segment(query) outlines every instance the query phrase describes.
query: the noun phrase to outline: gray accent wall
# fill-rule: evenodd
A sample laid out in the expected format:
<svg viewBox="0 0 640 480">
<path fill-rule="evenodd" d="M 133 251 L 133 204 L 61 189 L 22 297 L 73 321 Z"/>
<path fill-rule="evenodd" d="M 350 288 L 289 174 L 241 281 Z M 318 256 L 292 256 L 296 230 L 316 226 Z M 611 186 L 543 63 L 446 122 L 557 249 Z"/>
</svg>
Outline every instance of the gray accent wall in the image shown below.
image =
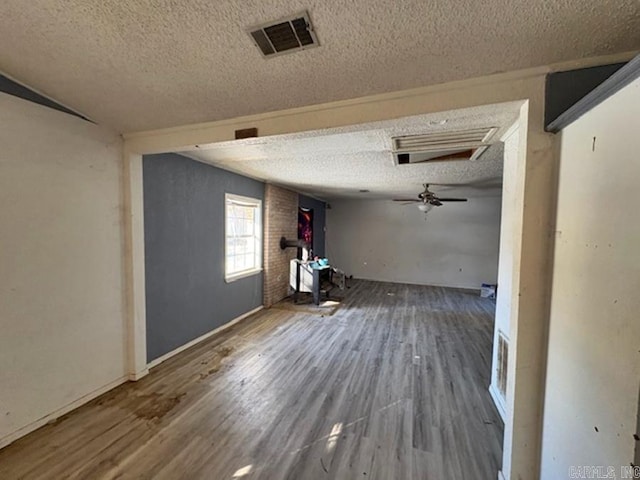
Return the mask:
<svg viewBox="0 0 640 480">
<path fill-rule="evenodd" d="M 151 361 L 225 324 L 243 314 L 262 305 L 263 287 L 263 273 L 227 283 L 224 278 L 224 193 L 232 193 L 264 200 L 264 184 L 260 182 L 198 162 L 176 154 L 159 154 L 143 156 L 144 220 L 145 243 L 147 360 Z"/>
<path fill-rule="evenodd" d="M 90 119 L 34 91 L 29 88 L 14 81 L 4 75 L 0 74 L 0 92 L 6 93 L 28 101 L 72 115 L 93 123 Z"/>
<path fill-rule="evenodd" d="M 625 63 L 605 65 L 566 71 L 549 73 L 546 77 L 545 94 L 545 130 L 558 132 L 551 127 L 561 116 L 614 74 L 623 67 Z"/>
<path fill-rule="evenodd" d="M 323 257 L 326 255 L 325 250 L 325 237 L 326 215 L 326 203 L 322 201 L 309 197 L 303 195 L 299 195 L 299 207 L 313 209 L 314 213 L 313 230 L 313 250 L 314 254 Z"/>
</svg>

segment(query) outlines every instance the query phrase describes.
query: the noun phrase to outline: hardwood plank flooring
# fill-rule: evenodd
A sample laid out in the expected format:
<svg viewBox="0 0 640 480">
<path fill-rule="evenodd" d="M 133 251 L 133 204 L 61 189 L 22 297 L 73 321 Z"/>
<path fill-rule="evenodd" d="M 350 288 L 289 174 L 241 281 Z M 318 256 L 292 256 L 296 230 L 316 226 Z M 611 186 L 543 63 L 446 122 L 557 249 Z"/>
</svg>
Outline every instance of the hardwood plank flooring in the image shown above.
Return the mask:
<svg viewBox="0 0 640 480">
<path fill-rule="evenodd" d="M 152 370 L 148 376 L 138 382 L 125 384 L 0 451 L 0 479 L 308 479 L 456 479 L 495 480 L 501 462 L 503 426 L 488 393 L 490 373 L 494 303 L 469 293 L 444 288 L 355 281 L 335 315 L 326 316 L 275 309 L 264 310 L 215 337 L 180 354 Z"/>
</svg>

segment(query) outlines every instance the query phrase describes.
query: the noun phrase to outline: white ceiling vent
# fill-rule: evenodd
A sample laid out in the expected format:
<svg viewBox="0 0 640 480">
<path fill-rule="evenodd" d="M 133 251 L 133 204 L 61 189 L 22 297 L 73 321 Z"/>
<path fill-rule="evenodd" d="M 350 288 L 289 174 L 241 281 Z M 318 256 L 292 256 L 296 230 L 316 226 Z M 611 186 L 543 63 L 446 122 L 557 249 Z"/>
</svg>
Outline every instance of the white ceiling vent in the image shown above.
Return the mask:
<svg viewBox="0 0 640 480">
<path fill-rule="evenodd" d="M 399 137 L 393 138 L 394 147 L 394 151 L 399 152 L 411 152 L 448 149 L 462 147 L 472 148 L 488 143 L 495 132 L 498 128 L 492 127 L 455 131 L 446 131 Z"/>
<path fill-rule="evenodd" d="M 464 160 L 476 160 L 488 147 L 497 129 L 496 127 L 486 127 L 455 131 L 445 131 L 392 138 L 393 146 L 394 160 L 397 165 L 419 163 Z"/>
<path fill-rule="evenodd" d="M 270 58 L 286 53 L 291 53 L 295 51 L 302 50 L 318 46 L 319 44 L 309 17 L 308 12 L 303 12 L 293 16 L 250 28 L 248 31 L 255 44 L 265 58 Z"/>
</svg>

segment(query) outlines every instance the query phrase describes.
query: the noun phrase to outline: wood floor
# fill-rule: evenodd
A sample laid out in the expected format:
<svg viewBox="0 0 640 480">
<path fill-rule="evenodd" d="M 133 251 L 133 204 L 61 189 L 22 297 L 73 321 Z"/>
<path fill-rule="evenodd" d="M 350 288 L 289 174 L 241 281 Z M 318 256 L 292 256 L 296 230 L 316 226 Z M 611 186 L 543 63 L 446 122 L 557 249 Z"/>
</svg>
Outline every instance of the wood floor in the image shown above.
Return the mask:
<svg viewBox="0 0 640 480">
<path fill-rule="evenodd" d="M 275 309 L 265 310 L 227 331 L 163 363 L 142 380 L 118 388 L 0 451 L 0 479 L 114 478 L 127 479 L 381 479 L 495 480 L 500 466 L 503 426 L 487 391 L 489 381 L 494 303 L 470 294 L 450 289 L 356 281 L 335 315 L 326 316 Z"/>
</svg>

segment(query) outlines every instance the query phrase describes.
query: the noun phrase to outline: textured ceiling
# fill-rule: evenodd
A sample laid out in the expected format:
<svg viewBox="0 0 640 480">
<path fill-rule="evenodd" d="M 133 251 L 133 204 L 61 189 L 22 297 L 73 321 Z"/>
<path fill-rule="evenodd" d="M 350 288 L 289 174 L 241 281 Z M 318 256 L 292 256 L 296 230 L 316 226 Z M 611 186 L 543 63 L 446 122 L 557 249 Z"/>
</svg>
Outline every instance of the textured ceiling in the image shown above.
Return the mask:
<svg viewBox="0 0 640 480">
<path fill-rule="evenodd" d="M 0 70 L 107 126 L 126 132 L 209 121 L 438 83 L 586 57 L 640 49 L 640 2 L 636 0 L 402 0 L 241 0 L 3 0 L 0 9 Z M 321 44 L 319 48 L 264 60 L 244 29 L 308 9 Z"/>
<path fill-rule="evenodd" d="M 471 183 L 485 186 L 501 184 L 503 149 L 500 143 L 493 144 L 477 161 L 459 161 L 395 166 L 392 154 L 391 137 L 423 133 L 462 130 L 479 127 L 498 127 L 493 139 L 497 140 L 517 119 L 520 102 L 500 104 L 410 117 L 394 120 L 322 130 L 217 143 L 180 154 L 259 179 L 290 187 L 323 199 L 348 198 L 391 198 L 399 196 L 415 196 L 421 191 L 423 183 L 466 184 Z M 500 189 L 463 188 L 446 188 L 447 194 L 471 196 L 500 194 Z M 433 191 L 445 191 L 442 187 L 434 187 Z M 359 193 L 360 188 L 370 190 L 366 193 Z"/>
</svg>

